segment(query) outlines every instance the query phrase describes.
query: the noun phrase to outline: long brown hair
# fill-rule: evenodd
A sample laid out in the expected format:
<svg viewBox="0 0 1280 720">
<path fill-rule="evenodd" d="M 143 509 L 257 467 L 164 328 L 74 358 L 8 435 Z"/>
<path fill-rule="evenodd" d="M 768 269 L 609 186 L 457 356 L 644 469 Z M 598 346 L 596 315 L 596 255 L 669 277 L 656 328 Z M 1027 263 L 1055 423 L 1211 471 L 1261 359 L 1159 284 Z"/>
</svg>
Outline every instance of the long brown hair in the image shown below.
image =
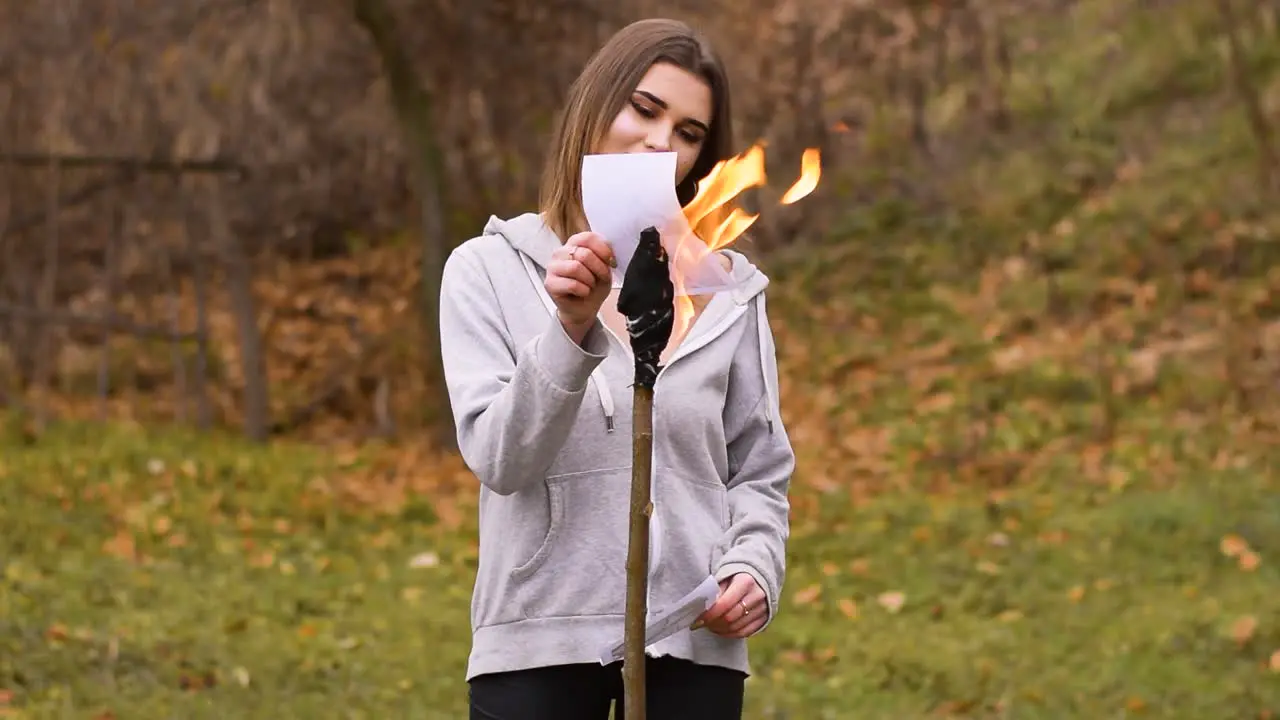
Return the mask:
<svg viewBox="0 0 1280 720">
<path fill-rule="evenodd" d="M 677 187 L 677 196 L 682 206 L 690 202 L 697 192 L 697 184 L 716 164 L 734 154 L 729 85 L 724 67 L 705 39 L 685 23 L 667 19 L 650 19 L 633 22 L 613 35 L 594 55 L 569 89 L 567 101 L 554 130 L 542 175 L 540 207 L 548 226 L 563 240 L 584 228 L 581 193 L 581 165 L 583 156 L 593 152 L 652 64 L 667 61 L 702 78 L 710 87 L 712 98 L 712 116 L 708 135 L 699 154 L 685 179 Z"/>
</svg>

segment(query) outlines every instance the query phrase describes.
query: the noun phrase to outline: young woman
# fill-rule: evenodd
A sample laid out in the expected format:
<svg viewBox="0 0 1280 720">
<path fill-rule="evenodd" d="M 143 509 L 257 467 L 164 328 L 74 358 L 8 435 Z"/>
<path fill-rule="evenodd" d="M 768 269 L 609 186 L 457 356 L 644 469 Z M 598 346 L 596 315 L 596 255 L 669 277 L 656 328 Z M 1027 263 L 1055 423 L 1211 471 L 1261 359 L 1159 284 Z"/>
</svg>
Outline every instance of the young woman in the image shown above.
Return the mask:
<svg viewBox="0 0 1280 720">
<path fill-rule="evenodd" d="M 581 206 L 581 162 L 585 153 L 675 152 L 677 196 L 686 204 L 715 163 L 732 155 L 729 90 L 724 70 L 706 42 L 681 22 L 649 19 L 623 28 L 594 56 L 572 87 L 548 156 L 540 212 L 488 222 L 482 234 L 454 250 L 443 273 L 440 320 L 445 373 L 463 458 L 480 480 L 480 554 L 472 606 L 473 645 L 468 667 L 472 718 L 511 720 L 606 720 L 613 700 L 622 716 L 620 663 L 601 665 L 600 650 L 623 637 L 631 452 L 631 385 L 635 370 L 610 271 L 615 262 L 608 241 L 588 230 Z M 740 719 L 747 663 L 746 638 L 761 631 L 776 615 L 785 568 L 789 484 L 795 457 L 779 417 L 775 352 L 763 298 L 768 279 L 741 254 L 726 249 L 718 258 L 736 281 L 734 289 L 698 299 L 692 328 L 665 350 L 654 402 L 653 512 L 649 607 L 655 609 L 675 601 L 712 574 L 719 583 L 719 598 L 694 626 L 648 647 L 647 704 L 654 718 Z"/>
</svg>

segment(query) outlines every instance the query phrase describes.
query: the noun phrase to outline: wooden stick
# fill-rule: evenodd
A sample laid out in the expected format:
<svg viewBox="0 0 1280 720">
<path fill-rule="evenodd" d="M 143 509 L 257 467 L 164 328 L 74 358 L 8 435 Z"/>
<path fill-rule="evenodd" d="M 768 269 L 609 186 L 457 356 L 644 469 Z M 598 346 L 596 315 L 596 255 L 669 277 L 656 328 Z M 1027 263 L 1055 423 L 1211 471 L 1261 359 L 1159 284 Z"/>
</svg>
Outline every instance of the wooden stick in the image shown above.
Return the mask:
<svg viewBox="0 0 1280 720">
<path fill-rule="evenodd" d="M 651 494 L 652 424 L 653 390 L 637 384 L 634 388 L 633 413 L 633 468 L 631 488 L 624 643 L 624 707 L 626 720 L 644 720 L 646 716 L 645 691 L 645 629 L 647 617 L 647 604 L 650 518 L 652 513 Z"/>
</svg>

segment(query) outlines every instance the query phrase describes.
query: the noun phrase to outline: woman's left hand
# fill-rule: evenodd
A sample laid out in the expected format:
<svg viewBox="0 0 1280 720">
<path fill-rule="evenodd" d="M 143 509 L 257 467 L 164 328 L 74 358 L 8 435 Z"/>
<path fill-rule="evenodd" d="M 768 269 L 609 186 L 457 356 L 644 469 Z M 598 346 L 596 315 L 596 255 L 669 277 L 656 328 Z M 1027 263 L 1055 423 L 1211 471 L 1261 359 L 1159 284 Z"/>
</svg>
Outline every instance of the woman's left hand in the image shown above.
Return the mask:
<svg viewBox="0 0 1280 720">
<path fill-rule="evenodd" d="M 694 630 L 705 625 L 710 631 L 722 636 L 732 638 L 745 638 L 759 630 L 765 623 L 768 617 L 765 593 L 749 573 L 738 573 L 720 582 L 720 594 L 715 603 L 700 616 L 693 626 Z"/>
</svg>

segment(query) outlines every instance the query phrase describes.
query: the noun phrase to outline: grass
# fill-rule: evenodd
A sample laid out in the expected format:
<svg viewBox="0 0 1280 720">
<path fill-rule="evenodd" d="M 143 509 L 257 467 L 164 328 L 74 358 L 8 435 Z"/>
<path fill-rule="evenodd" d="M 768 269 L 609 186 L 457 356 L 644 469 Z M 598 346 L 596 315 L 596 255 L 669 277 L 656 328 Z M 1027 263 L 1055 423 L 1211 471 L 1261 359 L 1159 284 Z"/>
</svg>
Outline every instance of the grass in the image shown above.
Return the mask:
<svg viewBox="0 0 1280 720">
<path fill-rule="evenodd" d="M 0 583 L 0 688 L 5 688 L 9 718 L 465 717 L 465 686 L 460 680 L 469 646 L 468 601 L 476 557 L 470 520 L 455 528 L 439 521 L 426 498 L 411 498 L 390 514 L 359 508 L 329 491 L 373 456 L 342 460 L 306 447 L 262 448 L 170 430 L 83 426 L 62 428 L 35 448 L 5 452 L 0 468 L 3 579 Z M 1141 471 L 1142 459 L 1159 454 L 1152 446 L 1115 465 L 1111 483 L 1083 483 L 1068 468 L 1001 494 L 961 492 L 942 498 L 904 492 L 861 503 L 844 494 L 826 495 L 816 511 L 799 502 L 787 595 L 778 624 L 751 644 L 756 673 L 749 685 L 750 718 L 922 718 L 948 712 L 965 717 L 1104 718 L 1142 711 L 1148 718 L 1260 717 L 1280 711 L 1280 670 L 1267 667 L 1280 645 L 1280 568 L 1280 490 L 1262 458 L 1212 452 L 1223 444 L 1207 437 L 1186 452 L 1175 476 Z M 1222 539 L 1234 536 L 1250 549 L 1224 548 Z"/>
<path fill-rule="evenodd" d="M 855 211 L 826 245 L 771 264 L 771 306 L 782 356 L 784 412 L 801 461 L 793 493 L 793 535 L 783 616 L 753 643 L 747 717 L 760 720 L 844 718 L 1280 718 L 1280 401 L 1275 384 L 1280 333 L 1280 213 L 1257 189 L 1254 141 L 1229 92 L 1212 4 L 1126 4 L 1084 0 L 1016 61 L 1008 99 L 1014 122 L 1007 146 L 966 163 L 928 213 L 897 196 Z M 174 428 L 62 424 L 32 446 L 13 430 L 0 431 L 0 718 L 464 717 L 470 593 L 475 566 L 474 485 L 455 458 L 424 458 L 405 448 L 366 446 L 355 451 L 282 443 L 266 448 Z M 1260 25 L 1245 31 L 1249 61 L 1269 98 L 1280 97 L 1280 56 Z M 936 130 L 944 142 L 954 117 L 954 92 L 939 92 Z"/>
</svg>

